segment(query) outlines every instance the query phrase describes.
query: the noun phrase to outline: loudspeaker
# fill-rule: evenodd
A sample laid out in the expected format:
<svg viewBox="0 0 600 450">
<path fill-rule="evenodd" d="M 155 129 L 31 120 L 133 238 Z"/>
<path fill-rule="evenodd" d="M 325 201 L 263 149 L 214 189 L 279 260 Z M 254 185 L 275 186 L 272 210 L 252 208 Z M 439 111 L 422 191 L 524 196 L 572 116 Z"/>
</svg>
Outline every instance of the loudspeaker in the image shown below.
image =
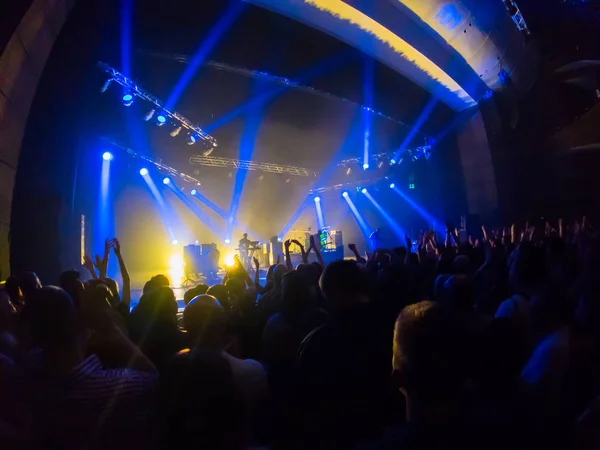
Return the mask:
<svg viewBox="0 0 600 450">
<path fill-rule="evenodd" d="M 200 245 L 188 245 L 183 247 L 183 251 L 184 269 L 185 275 L 198 274 L 203 272 L 202 255 L 202 249 Z"/>
</svg>

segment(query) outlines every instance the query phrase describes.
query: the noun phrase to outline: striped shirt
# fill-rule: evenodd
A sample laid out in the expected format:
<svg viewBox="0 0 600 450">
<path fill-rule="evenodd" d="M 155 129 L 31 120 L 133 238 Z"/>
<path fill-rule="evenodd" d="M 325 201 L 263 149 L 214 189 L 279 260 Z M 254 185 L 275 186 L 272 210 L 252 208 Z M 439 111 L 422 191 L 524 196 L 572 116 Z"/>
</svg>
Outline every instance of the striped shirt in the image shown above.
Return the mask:
<svg viewBox="0 0 600 450">
<path fill-rule="evenodd" d="M 43 441 L 43 446 L 67 449 L 84 448 L 127 448 L 134 444 L 141 445 L 140 438 L 148 433 L 145 428 L 149 416 L 153 411 L 158 374 L 127 369 L 104 369 L 97 355 L 91 355 L 81 362 L 70 374 L 57 377 L 48 374 L 36 367 L 26 370 L 20 386 L 19 397 L 25 400 L 32 415 L 31 425 L 35 427 L 35 432 Z"/>
</svg>

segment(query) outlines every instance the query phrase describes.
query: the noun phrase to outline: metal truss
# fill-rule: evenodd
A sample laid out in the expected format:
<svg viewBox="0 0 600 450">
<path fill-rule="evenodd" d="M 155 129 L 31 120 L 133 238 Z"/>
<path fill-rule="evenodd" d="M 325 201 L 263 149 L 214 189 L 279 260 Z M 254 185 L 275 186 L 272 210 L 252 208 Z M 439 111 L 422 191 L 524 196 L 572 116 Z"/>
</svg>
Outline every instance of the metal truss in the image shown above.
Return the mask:
<svg viewBox="0 0 600 450">
<path fill-rule="evenodd" d="M 305 168 L 293 166 L 280 165 L 269 163 L 265 163 L 225 158 L 199 155 L 194 155 L 189 158 L 189 163 L 193 165 L 199 165 L 211 167 L 220 167 L 227 168 L 227 167 L 244 170 L 255 171 L 260 171 L 272 173 L 284 174 L 307 177 L 316 176 L 316 172 L 311 171 Z"/>
<path fill-rule="evenodd" d="M 124 146 L 109 138 L 103 137 L 101 139 L 114 147 L 126 152 L 128 154 L 134 158 L 143 160 L 155 166 L 159 170 L 167 173 L 175 179 L 179 179 L 186 182 L 199 186 L 201 186 L 201 182 L 197 179 L 181 172 L 159 161 L 152 159 L 129 148 Z"/>
<path fill-rule="evenodd" d="M 410 125 L 397 118 L 376 110 L 370 107 L 356 102 L 350 99 L 336 95 L 326 91 L 320 90 L 299 81 L 257 70 L 253 70 L 216 61 L 208 61 L 204 64 L 215 69 L 231 73 L 250 78 L 258 79 L 294 89 L 300 90 L 323 97 L 336 99 L 348 103 L 352 104 L 372 114 L 405 127 L 412 128 Z M 172 60 L 184 64 L 188 64 L 190 57 L 186 55 L 178 54 L 168 54 L 146 51 L 141 52 L 151 57 Z"/>
<path fill-rule="evenodd" d="M 378 178 L 374 178 L 366 179 L 333 185 L 312 189 L 309 191 L 309 195 L 323 194 L 334 191 L 347 190 L 354 190 L 358 186 L 365 187 L 372 186 L 385 180 L 389 181 L 387 177 L 380 177 Z"/>
<path fill-rule="evenodd" d="M 377 162 L 381 161 L 390 163 L 392 165 L 400 162 L 401 159 L 405 158 L 412 161 L 416 161 L 423 155 L 425 159 L 429 159 L 431 155 L 432 145 L 426 145 L 411 149 L 407 149 L 403 151 L 401 155 L 396 155 L 396 152 L 382 153 L 371 155 L 369 158 Z M 338 163 L 338 167 L 345 167 L 356 164 L 362 164 L 364 160 L 360 157 L 356 157 L 343 160 Z"/>
<path fill-rule="evenodd" d="M 176 112 L 167 110 L 162 102 L 157 98 L 139 86 L 134 82 L 106 63 L 98 62 L 98 66 L 111 77 L 107 82 L 106 87 L 113 81 L 124 87 L 133 95 L 143 99 L 155 105 L 157 111 L 165 115 L 171 120 L 176 122 L 183 128 L 187 130 L 192 134 L 196 134 L 198 139 L 200 139 L 209 146 L 215 147 L 218 145 L 216 139 L 188 120 L 188 119 Z"/>
</svg>

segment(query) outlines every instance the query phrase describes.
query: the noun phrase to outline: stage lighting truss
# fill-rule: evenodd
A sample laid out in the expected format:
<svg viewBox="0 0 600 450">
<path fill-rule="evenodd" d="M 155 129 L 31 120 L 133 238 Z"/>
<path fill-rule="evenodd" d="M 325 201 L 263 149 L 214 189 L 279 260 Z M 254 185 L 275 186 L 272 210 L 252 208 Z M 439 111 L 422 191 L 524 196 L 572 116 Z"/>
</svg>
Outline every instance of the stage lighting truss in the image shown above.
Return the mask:
<svg viewBox="0 0 600 450">
<path fill-rule="evenodd" d="M 243 170 L 258 171 L 281 174 L 286 174 L 305 177 L 316 177 L 317 173 L 305 168 L 293 166 L 289 166 L 257 162 L 199 155 L 192 155 L 189 160 L 189 164 L 213 167 L 234 168 Z"/>
<path fill-rule="evenodd" d="M 371 159 L 375 161 L 377 168 L 382 168 L 385 164 L 392 165 L 396 164 L 401 160 L 416 161 L 422 157 L 428 160 L 431 157 L 432 145 L 426 145 L 417 148 L 405 150 L 400 156 L 399 160 L 396 160 L 396 152 L 382 153 L 376 154 L 371 156 Z M 352 173 L 352 167 L 356 165 L 362 166 L 363 162 L 363 157 L 356 157 L 343 160 L 338 163 L 338 167 L 344 168 L 347 176 Z"/>
<path fill-rule="evenodd" d="M 176 128 L 182 128 L 186 130 L 190 136 L 194 136 L 195 141 L 200 140 L 206 145 L 212 147 L 217 147 L 217 142 L 215 138 L 205 132 L 199 127 L 190 122 L 188 119 L 176 112 L 167 110 L 160 100 L 139 86 L 134 82 L 106 63 L 98 62 L 99 67 L 110 76 L 101 91 L 104 93 L 112 82 L 116 82 L 125 88 L 127 93 L 153 104 L 152 115 L 157 111 L 166 117 L 166 121 L 174 124 Z M 149 113 L 145 119 L 149 121 L 152 116 Z"/>
<path fill-rule="evenodd" d="M 134 158 L 143 160 L 154 166 L 167 177 L 171 178 L 171 180 L 180 180 L 194 185 L 195 186 L 201 186 L 201 182 L 197 179 L 193 177 L 178 171 L 175 169 L 158 161 L 152 159 L 131 149 L 121 145 L 110 138 L 105 137 L 101 139 L 114 147 L 124 151 Z"/>
<path fill-rule="evenodd" d="M 357 106 L 363 110 L 387 120 L 408 128 L 412 128 L 410 125 L 399 119 L 365 105 L 360 104 L 348 98 L 339 96 L 329 92 L 317 89 L 302 82 L 284 77 L 257 70 L 253 70 L 216 61 L 207 61 L 205 65 L 217 70 L 236 74 L 242 76 L 272 83 L 283 87 L 296 89 L 310 93 L 321 97 L 332 98 Z M 173 60 L 183 64 L 189 64 L 190 56 L 179 54 L 167 54 L 147 51 L 143 51 L 142 53 L 153 57 L 162 59 Z"/>
</svg>

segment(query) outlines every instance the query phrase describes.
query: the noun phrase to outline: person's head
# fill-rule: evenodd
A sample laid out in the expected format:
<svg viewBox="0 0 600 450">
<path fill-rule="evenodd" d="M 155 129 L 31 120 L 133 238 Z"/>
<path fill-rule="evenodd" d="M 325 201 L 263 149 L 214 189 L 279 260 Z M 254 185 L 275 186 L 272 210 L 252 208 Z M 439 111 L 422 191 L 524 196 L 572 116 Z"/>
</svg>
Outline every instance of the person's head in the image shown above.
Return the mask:
<svg viewBox="0 0 600 450">
<path fill-rule="evenodd" d="M 167 276 L 163 274 L 159 274 L 154 276 L 147 282 L 145 284 L 143 288 L 143 294 L 147 293 L 161 286 L 166 286 L 166 287 L 170 286 L 170 282 Z"/>
<path fill-rule="evenodd" d="M 243 236 L 244 239 L 247 239 L 248 238 L 248 234 L 246 233 L 244 233 Z"/>
<path fill-rule="evenodd" d="M 72 299 L 75 304 L 76 308 L 79 308 L 84 294 L 84 286 L 80 278 L 80 274 L 78 270 L 73 269 L 65 271 L 60 275 L 59 280 L 60 287 L 66 291 L 70 295 Z"/>
<path fill-rule="evenodd" d="M 173 290 L 166 286 L 160 286 L 147 294 L 143 294 L 136 308 L 148 322 L 152 324 L 171 325 L 176 326 L 178 306 Z"/>
<path fill-rule="evenodd" d="M 209 287 L 205 284 L 200 284 L 191 288 L 184 293 L 184 304 L 186 305 L 195 297 L 206 293 Z"/>
<path fill-rule="evenodd" d="M 229 294 L 229 299 L 242 299 L 245 293 L 245 284 L 243 280 L 239 278 L 231 278 L 225 282 L 225 286 Z"/>
<path fill-rule="evenodd" d="M 456 275 L 468 275 L 470 271 L 471 265 L 470 258 L 466 255 L 457 255 L 453 261 L 453 273 Z"/>
<path fill-rule="evenodd" d="M 283 276 L 288 272 L 288 268 L 282 264 L 278 264 L 280 265 L 275 266 L 273 273 L 273 283 L 275 288 L 280 289 L 282 284 Z"/>
<path fill-rule="evenodd" d="M 456 275 L 448 278 L 445 282 L 442 289 L 442 293 L 438 300 L 453 311 L 460 313 L 473 312 L 475 305 L 475 288 L 471 279 L 471 278 L 465 275 Z"/>
<path fill-rule="evenodd" d="M 0 333 L 6 330 L 11 327 L 16 316 L 16 310 L 9 297 L 5 290 L 0 289 Z"/>
<path fill-rule="evenodd" d="M 346 260 L 339 260 L 331 263 L 324 270 L 320 280 L 320 286 L 324 296 L 332 309 L 338 309 L 350 307 L 368 300 L 368 292 L 369 288 L 366 274 L 358 265 L 356 261 Z"/>
<path fill-rule="evenodd" d="M 449 404 L 454 400 L 464 380 L 464 366 L 461 359 L 462 348 L 460 334 L 453 315 L 441 305 L 435 302 L 425 301 L 404 307 L 396 321 L 394 336 L 393 367 L 395 380 L 407 399 L 408 420 L 414 420 L 413 414 L 426 414 L 440 405 Z"/>
<path fill-rule="evenodd" d="M 226 342 L 226 337 L 227 321 L 225 311 L 217 299 L 210 295 L 200 295 L 191 300 L 189 304 L 185 307 L 183 314 L 183 324 L 188 333 L 189 341 L 195 347 L 200 347 L 214 349 L 222 349 Z"/>
<path fill-rule="evenodd" d="M 18 277 L 18 281 L 21 291 L 26 299 L 30 296 L 37 290 L 41 288 L 42 286 L 41 282 L 35 272 L 25 272 Z"/>
<path fill-rule="evenodd" d="M 511 254 L 509 261 L 509 281 L 512 288 L 515 292 L 523 294 L 531 294 L 542 284 L 546 273 L 545 260 L 545 256 L 543 251 L 530 242 L 524 242 L 519 245 Z"/>
<path fill-rule="evenodd" d="M 6 292 L 9 296 L 11 301 L 15 307 L 21 307 L 23 302 L 22 293 L 20 289 L 18 278 L 14 275 L 12 275 L 7 278 L 5 283 L 4 288 Z"/>
<path fill-rule="evenodd" d="M 71 298 L 63 289 L 53 286 L 46 286 L 34 291 L 29 297 L 21 315 L 23 322 L 26 327 L 33 346 L 45 349 L 60 349 L 78 344 L 81 337 L 81 330 L 77 312 Z"/>
<path fill-rule="evenodd" d="M 210 287 L 206 292 L 206 294 L 215 297 L 224 309 L 228 314 L 231 307 L 231 303 L 228 290 L 226 286 L 222 284 L 217 284 Z"/>
<path fill-rule="evenodd" d="M 284 275 L 282 282 L 282 294 L 281 313 L 288 315 L 293 315 L 312 303 L 311 293 L 307 281 L 300 271 L 292 271 Z"/>
</svg>

